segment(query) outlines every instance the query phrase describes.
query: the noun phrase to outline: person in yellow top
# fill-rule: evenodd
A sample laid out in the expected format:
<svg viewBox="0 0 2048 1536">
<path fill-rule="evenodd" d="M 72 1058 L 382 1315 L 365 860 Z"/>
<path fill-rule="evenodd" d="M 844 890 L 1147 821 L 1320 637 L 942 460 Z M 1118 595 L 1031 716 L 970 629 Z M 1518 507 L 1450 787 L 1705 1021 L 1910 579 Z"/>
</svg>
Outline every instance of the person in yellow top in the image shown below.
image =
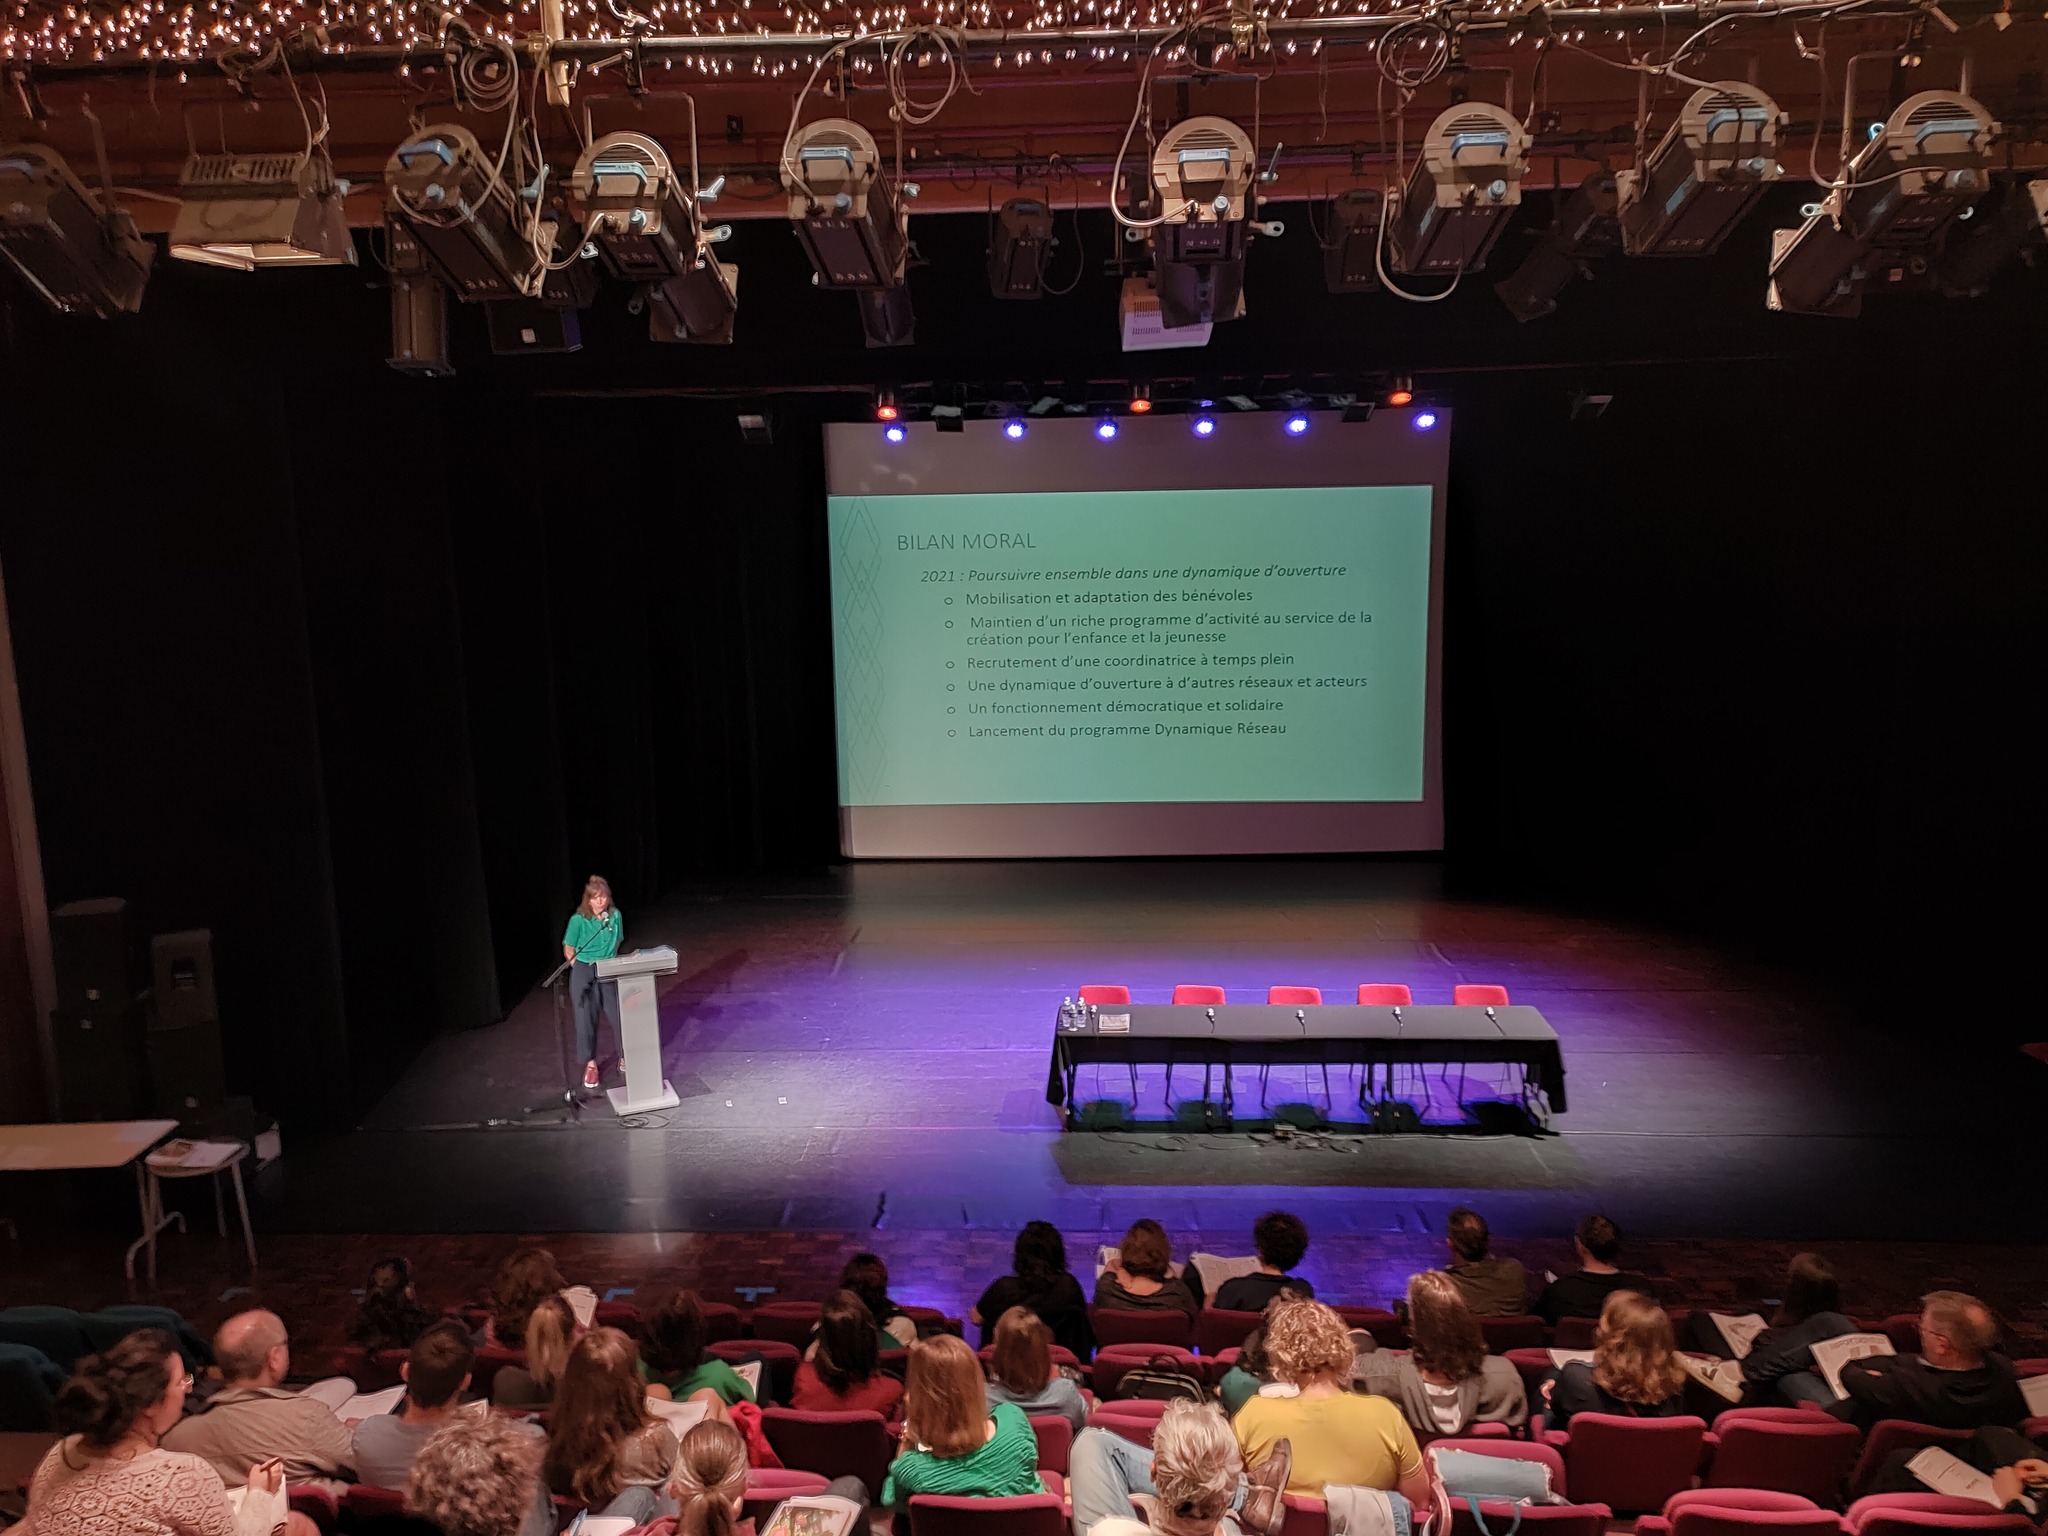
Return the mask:
<svg viewBox="0 0 2048 1536">
<path fill-rule="evenodd" d="M 1326 1485 L 1359 1486 L 1400 1493 L 1414 1507 L 1428 1509 L 1431 1498 L 1430 1480 L 1413 1432 L 1391 1400 L 1349 1391 L 1355 1352 L 1343 1319 L 1328 1306 L 1286 1292 L 1267 1313 L 1264 1348 L 1275 1383 L 1245 1402 L 1233 1424 L 1246 1465 L 1257 1463 L 1282 1439 L 1291 1443 L 1292 1457 L 1287 1492 L 1321 1498 Z"/>
</svg>

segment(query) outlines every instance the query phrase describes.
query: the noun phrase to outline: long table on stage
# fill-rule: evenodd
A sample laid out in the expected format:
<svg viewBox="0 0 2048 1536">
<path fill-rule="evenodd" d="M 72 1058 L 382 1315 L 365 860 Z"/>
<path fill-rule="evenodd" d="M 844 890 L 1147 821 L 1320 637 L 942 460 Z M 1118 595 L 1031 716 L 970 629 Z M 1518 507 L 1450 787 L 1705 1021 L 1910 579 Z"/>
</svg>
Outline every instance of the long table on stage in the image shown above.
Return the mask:
<svg viewBox="0 0 2048 1536">
<path fill-rule="evenodd" d="M 1277 1065 L 1355 1066 L 1363 1069 L 1362 1103 L 1376 1071 L 1384 1067 L 1389 1098 L 1396 1066 L 1500 1064 L 1521 1067 L 1525 1088 L 1539 1090 L 1551 1111 L 1566 1110 L 1564 1068 L 1558 1036 L 1536 1008 L 1524 1005 L 1488 1007 L 1445 1005 L 1408 1006 L 1220 1004 L 1213 1007 L 1165 1004 L 1100 1005 L 1082 1015 L 1056 1020 L 1046 1099 L 1072 1123 L 1076 1071 L 1083 1065 L 1124 1065 L 1134 1074 L 1140 1065 L 1201 1067 L 1204 1075 L 1203 1100 L 1207 1102 L 1214 1070 L 1222 1069 L 1224 1117 L 1234 1112 L 1233 1069 L 1264 1069 Z"/>
</svg>

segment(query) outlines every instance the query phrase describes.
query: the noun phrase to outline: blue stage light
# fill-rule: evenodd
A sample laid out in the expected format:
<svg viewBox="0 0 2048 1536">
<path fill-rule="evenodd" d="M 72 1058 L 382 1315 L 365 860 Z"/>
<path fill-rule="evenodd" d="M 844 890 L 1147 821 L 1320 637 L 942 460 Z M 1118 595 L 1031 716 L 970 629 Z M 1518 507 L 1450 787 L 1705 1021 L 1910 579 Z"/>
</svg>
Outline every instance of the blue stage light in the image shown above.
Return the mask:
<svg viewBox="0 0 2048 1536">
<path fill-rule="evenodd" d="M 1419 412 L 1414 416 L 1412 424 L 1415 429 L 1421 431 L 1431 430 L 1437 423 L 1438 417 L 1433 411 L 1425 410 Z"/>
<path fill-rule="evenodd" d="M 1012 440 L 1022 439 L 1026 434 L 1027 429 L 1025 423 L 1014 419 L 1007 422 L 1003 429 L 1004 435 Z"/>
<path fill-rule="evenodd" d="M 1095 428 L 1095 433 L 1100 440 L 1107 441 L 1114 439 L 1118 435 L 1119 427 L 1115 420 L 1111 418 L 1105 417 L 1099 421 Z"/>
<path fill-rule="evenodd" d="M 1298 436 L 1303 434 L 1308 430 L 1310 423 L 1308 416 L 1299 412 L 1288 417 L 1285 422 L 1285 429 L 1288 434 Z"/>
<path fill-rule="evenodd" d="M 885 438 L 892 443 L 900 443 L 905 440 L 906 432 L 902 425 L 893 423 L 885 428 Z"/>
<path fill-rule="evenodd" d="M 1213 435 L 1216 429 L 1216 422 L 1214 418 L 1206 415 L 1199 415 L 1192 420 L 1191 429 L 1196 436 L 1203 438 L 1207 438 Z"/>
</svg>

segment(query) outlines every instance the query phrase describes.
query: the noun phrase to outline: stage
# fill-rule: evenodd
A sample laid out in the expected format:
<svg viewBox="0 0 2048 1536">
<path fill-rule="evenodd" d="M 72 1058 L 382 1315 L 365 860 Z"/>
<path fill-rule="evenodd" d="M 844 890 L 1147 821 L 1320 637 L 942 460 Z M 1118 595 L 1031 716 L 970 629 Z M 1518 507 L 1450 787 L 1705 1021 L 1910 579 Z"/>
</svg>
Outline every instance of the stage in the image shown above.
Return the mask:
<svg viewBox="0 0 2048 1536">
<path fill-rule="evenodd" d="M 2040 1160 L 2027 1134 L 2043 1068 L 1988 1038 L 1849 1015 L 1806 979 L 1664 933 L 1551 909 L 1446 898 L 1434 860 L 858 864 L 808 877 L 681 891 L 656 910 L 627 909 L 630 943 L 675 945 L 681 964 L 660 990 L 664 1057 L 682 1105 L 624 1126 L 594 1100 L 575 1123 L 528 1111 L 560 1086 L 553 1006 L 536 992 L 497 1027 L 436 1039 L 352 1134 L 298 1143 L 258 1181 L 259 1226 L 301 1232 L 1001 1231 L 1042 1216 L 1073 1232 L 1114 1232 L 1140 1214 L 1238 1251 L 1253 1216 L 1277 1203 L 1298 1210 L 1320 1234 L 1420 1236 L 1461 1200 L 1480 1206 L 1503 1234 L 1554 1235 L 1597 1206 L 1640 1237 L 1947 1240 L 2001 1229 L 2016 1182 Z M 1333 999 L 1364 981 L 1408 982 L 1418 1003 L 1447 1002 L 1455 982 L 1498 982 L 1557 1029 L 1570 1084 L 1569 1107 L 1543 1135 L 1491 1110 L 1453 1126 L 1441 1087 L 1438 1121 L 1420 1135 L 1375 1135 L 1356 1124 L 1283 1136 L 1241 1106 L 1235 1131 L 1063 1131 L 1045 1090 L 1057 1004 L 1084 982 L 1122 982 L 1154 1001 L 1182 981 L 1220 984 L 1249 1002 L 1274 983 L 1321 985 Z M 1274 1068 L 1273 1105 L 1323 1103 L 1315 1068 Z M 1081 1074 L 1082 1099 L 1129 1097 L 1122 1067 Z M 1147 1117 L 1162 1118 L 1163 1073 L 1147 1067 L 1140 1084 Z M 1357 1087 L 1331 1072 L 1338 1102 Z"/>
</svg>

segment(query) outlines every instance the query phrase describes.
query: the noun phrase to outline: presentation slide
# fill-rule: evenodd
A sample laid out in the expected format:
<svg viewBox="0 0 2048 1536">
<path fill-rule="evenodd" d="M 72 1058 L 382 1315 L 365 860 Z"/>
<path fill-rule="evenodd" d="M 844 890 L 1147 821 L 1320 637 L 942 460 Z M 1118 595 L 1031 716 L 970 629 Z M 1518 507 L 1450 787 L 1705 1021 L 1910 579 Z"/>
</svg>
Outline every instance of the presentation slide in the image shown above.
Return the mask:
<svg viewBox="0 0 2048 1536">
<path fill-rule="evenodd" d="M 964 488 L 961 475 L 908 475 L 828 494 L 840 787 L 846 853 L 856 856 L 1006 856 L 1441 846 L 1434 791 L 1433 581 L 1438 483 L 1087 486 L 1084 466 L 1055 464 L 1031 489 Z M 982 478 L 1007 479 L 1022 455 L 998 458 Z"/>
</svg>

